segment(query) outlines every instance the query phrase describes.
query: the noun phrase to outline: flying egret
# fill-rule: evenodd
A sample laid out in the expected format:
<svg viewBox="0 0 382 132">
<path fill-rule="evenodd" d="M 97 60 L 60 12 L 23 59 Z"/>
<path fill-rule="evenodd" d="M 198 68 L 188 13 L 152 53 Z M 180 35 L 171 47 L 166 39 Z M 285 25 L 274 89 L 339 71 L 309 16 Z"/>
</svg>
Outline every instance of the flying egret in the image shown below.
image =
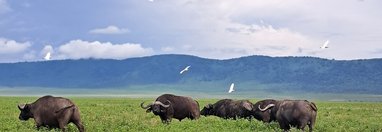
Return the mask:
<svg viewBox="0 0 382 132">
<path fill-rule="evenodd" d="M 50 60 L 51 58 L 51 53 L 49 52 L 45 55 L 44 59 L 46 60 Z"/>
<path fill-rule="evenodd" d="M 154 0 L 147 0 L 150 2 L 154 2 Z"/>
<path fill-rule="evenodd" d="M 319 48 L 323 49 L 328 48 L 328 45 L 330 41 L 328 40 L 323 44 L 324 45 Z"/>
<path fill-rule="evenodd" d="M 180 74 L 184 73 L 184 72 L 189 70 L 190 66 L 188 66 L 185 68 L 181 71 L 180 70 Z"/>
<path fill-rule="evenodd" d="M 229 89 L 228 93 L 232 93 L 234 90 L 235 92 L 234 87 L 234 83 L 232 83 Z"/>
</svg>

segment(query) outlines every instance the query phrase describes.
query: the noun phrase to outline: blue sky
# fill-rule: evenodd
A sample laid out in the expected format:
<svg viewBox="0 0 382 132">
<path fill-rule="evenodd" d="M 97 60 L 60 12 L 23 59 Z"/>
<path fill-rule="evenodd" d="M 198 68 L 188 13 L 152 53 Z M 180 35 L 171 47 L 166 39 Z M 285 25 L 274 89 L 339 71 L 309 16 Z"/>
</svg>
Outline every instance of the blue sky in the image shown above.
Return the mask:
<svg viewBox="0 0 382 132">
<path fill-rule="evenodd" d="M 52 59 L 69 59 L 92 58 L 122 59 L 134 57 L 162 54 L 188 54 L 207 58 L 224 59 L 252 55 L 285 56 L 311 56 L 333 59 L 365 59 L 382 57 L 382 7 L 382 1 L 378 0 L 273 0 L 160 0 L 87 0 L 83 1 L 69 0 L 0 0 L 0 62 L 40 61 L 47 52 L 52 52 Z M 330 40 L 329 48 L 323 50 L 319 48 L 326 40 Z"/>
</svg>

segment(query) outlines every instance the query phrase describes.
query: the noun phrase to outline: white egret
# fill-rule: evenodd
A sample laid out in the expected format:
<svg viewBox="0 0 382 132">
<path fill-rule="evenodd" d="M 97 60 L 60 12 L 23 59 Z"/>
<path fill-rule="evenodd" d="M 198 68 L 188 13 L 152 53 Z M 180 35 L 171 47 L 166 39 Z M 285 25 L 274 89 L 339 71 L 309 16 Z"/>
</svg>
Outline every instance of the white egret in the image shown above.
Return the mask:
<svg viewBox="0 0 382 132">
<path fill-rule="evenodd" d="M 235 92 L 234 87 L 234 83 L 232 83 L 229 89 L 228 93 L 232 93 L 234 90 Z"/>
<path fill-rule="evenodd" d="M 46 60 L 50 60 L 51 58 L 51 53 L 49 52 L 45 55 L 44 59 Z"/>
<path fill-rule="evenodd" d="M 323 49 L 328 48 L 328 45 L 330 41 L 328 40 L 323 44 L 324 45 L 319 48 Z"/>
<path fill-rule="evenodd" d="M 189 70 L 190 66 L 188 66 L 185 68 L 181 71 L 180 70 L 180 74 L 184 73 L 184 72 Z"/>
</svg>

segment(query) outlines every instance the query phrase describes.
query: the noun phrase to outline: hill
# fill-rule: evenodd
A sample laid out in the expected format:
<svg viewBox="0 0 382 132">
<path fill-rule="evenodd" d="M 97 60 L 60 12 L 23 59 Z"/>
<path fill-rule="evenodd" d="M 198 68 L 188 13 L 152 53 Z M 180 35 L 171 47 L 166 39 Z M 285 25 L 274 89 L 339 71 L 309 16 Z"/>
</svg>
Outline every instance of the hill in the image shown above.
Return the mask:
<svg viewBox="0 0 382 132">
<path fill-rule="evenodd" d="M 194 56 L 182 55 L 158 55 L 146 57 L 134 58 L 122 60 L 103 60 L 91 59 L 69 60 L 59 60 L 35 62 L 4 63 L 0 64 L 0 87 L 44 87 L 67 88 L 130 88 L 139 86 L 156 85 L 182 85 L 184 89 L 189 89 L 194 88 L 206 91 L 216 89 L 223 86 L 227 87 L 231 82 L 235 82 L 235 84 L 245 90 L 261 89 L 269 91 L 292 91 L 330 93 L 349 93 L 382 94 L 382 59 L 354 60 L 331 60 L 309 57 L 282 57 L 252 56 L 223 60 L 207 59 Z M 191 65 L 190 70 L 181 76 L 178 72 L 188 65 Z M 209 84 L 202 87 L 198 87 L 198 84 Z"/>
</svg>

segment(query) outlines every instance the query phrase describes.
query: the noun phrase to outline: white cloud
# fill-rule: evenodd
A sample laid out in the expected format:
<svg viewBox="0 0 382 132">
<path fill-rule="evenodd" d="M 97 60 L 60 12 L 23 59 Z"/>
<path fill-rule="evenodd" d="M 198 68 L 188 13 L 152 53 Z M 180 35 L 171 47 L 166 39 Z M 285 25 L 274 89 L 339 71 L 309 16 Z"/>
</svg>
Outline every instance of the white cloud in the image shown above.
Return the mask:
<svg viewBox="0 0 382 132">
<path fill-rule="evenodd" d="M 139 44 L 126 43 L 122 44 L 113 44 L 109 42 L 102 43 L 102 42 L 97 41 L 91 42 L 80 40 L 73 40 L 68 43 L 65 44 L 58 47 L 58 54 L 59 54 L 57 58 L 62 59 L 73 59 L 88 58 L 109 59 L 123 59 L 131 57 L 136 57 L 150 55 L 154 52 L 151 48 L 144 48 Z"/>
<path fill-rule="evenodd" d="M 11 11 L 11 9 L 8 4 L 6 0 L 0 0 L 0 14 L 1 14 Z"/>
<path fill-rule="evenodd" d="M 36 59 L 37 57 L 36 56 L 36 52 L 33 50 L 30 51 L 23 54 L 22 60 L 27 61 L 32 61 Z"/>
<path fill-rule="evenodd" d="M 282 28 L 276 28 L 269 24 L 256 24 L 247 25 L 232 21 L 228 19 L 221 19 L 219 18 L 215 19 L 209 19 L 208 21 L 214 24 L 207 26 L 202 24 L 202 27 L 208 27 L 214 30 L 207 30 L 198 35 L 197 39 L 192 35 L 189 40 L 178 46 L 176 48 L 183 51 L 175 51 L 173 52 L 191 54 L 209 58 L 213 58 L 224 59 L 252 55 L 286 56 L 313 56 L 320 52 L 318 48 L 322 45 L 320 40 L 289 29 L 284 27 Z"/>
<path fill-rule="evenodd" d="M 257 24 L 250 25 L 246 25 L 234 24 L 238 25 L 235 33 L 234 31 L 226 30 L 231 33 L 231 37 L 235 39 L 235 43 L 237 43 L 238 47 L 244 50 L 246 55 L 257 54 L 263 54 L 273 56 L 291 56 L 308 55 L 312 55 L 319 50 L 320 43 L 316 40 L 300 33 L 291 31 L 287 28 L 275 28 L 271 25 L 255 25 Z"/>
<path fill-rule="evenodd" d="M 174 51 L 174 48 L 172 47 L 163 47 L 162 46 L 161 51 L 165 52 L 169 52 Z"/>
<path fill-rule="evenodd" d="M 100 28 L 94 29 L 89 31 L 89 33 L 96 34 L 123 34 L 128 32 L 130 31 L 126 28 L 120 28 L 116 26 L 112 25 L 109 26 L 104 28 Z"/>
<path fill-rule="evenodd" d="M 13 40 L 9 40 L 4 38 L 0 38 L 0 54 L 14 54 L 21 53 L 28 49 L 31 46 L 30 42 L 17 42 Z"/>
<path fill-rule="evenodd" d="M 239 2 L 232 0 L 210 1 L 194 0 L 181 2 L 177 1 L 171 7 L 166 4 L 150 7 L 150 14 L 140 14 L 148 17 L 144 17 L 141 21 L 146 22 L 145 18 L 150 18 L 154 17 L 158 21 L 164 21 L 165 24 L 150 23 L 146 26 L 141 26 L 147 29 L 155 29 L 150 32 L 156 35 L 165 37 L 169 39 L 154 42 L 157 44 L 161 42 L 161 51 L 174 53 L 189 54 L 210 58 L 214 58 L 223 59 L 251 55 L 291 56 L 300 55 L 312 55 L 318 53 L 314 48 L 321 46 L 319 37 L 314 37 L 280 24 L 272 22 L 268 23 L 269 17 L 261 17 L 261 14 L 269 11 L 275 12 L 282 11 L 286 8 L 294 9 L 288 6 L 301 2 L 300 0 L 295 0 L 292 2 L 284 2 L 279 0 L 261 1 L 244 0 Z M 251 19 L 257 19 L 253 22 Z M 171 11 L 172 15 L 168 15 Z M 166 37 L 168 36 L 176 36 L 174 37 Z"/>
<path fill-rule="evenodd" d="M 53 50 L 53 46 L 51 45 L 45 45 L 43 49 L 41 50 L 41 54 L 44 55 L 48 52 L 52 52 L 51 53 L 55 50 Z"/>
</svg>

